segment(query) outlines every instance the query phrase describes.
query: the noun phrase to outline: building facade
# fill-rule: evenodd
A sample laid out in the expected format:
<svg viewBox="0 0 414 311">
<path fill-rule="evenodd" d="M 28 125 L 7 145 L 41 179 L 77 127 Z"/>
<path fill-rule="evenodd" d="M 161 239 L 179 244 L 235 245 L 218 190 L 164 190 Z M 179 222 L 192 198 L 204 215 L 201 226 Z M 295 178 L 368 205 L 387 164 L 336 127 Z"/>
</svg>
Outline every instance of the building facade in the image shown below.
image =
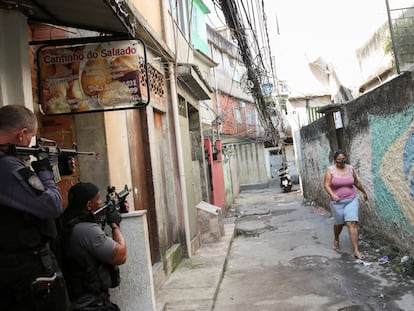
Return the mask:
<svg viewBox="0 0 414 311">
<path fill-rule="evenodd" d="M 88 181 L 98 184 L 103 200 L 108 186 L 114 186 L 120 192 L 126 184 L 131 191 L 128 198 L 132 210 L 146 220 L 140 222 L 140 228 L 131 228 L 131 241 L 136 232 L 141 232 L 144 241 L 142 253 L 149 255 L 138 266 L 124 268 L 130 272 L 125 277 L 138 278 L 145 274 L 147 296 L 139 298 L 149 302 L 146 307 L 154 303 L 154 293 L 168 277 L 182 256 L 192 256 L 201 243 L 197 221 L 196 204 L 210 199 L 204 150 L 204 143 L 200 110 L 201 102 L 211 100 L 211 89 L 208 83 L 210 68 L 215 64 L 206 54 L 207 39 L 202 36 L 203 15 L 207 12 L 202 1 L 180 1 L 171 6 L 169 1 L 145 3 L 133 0 L 128 3 L 89 1 L 72 3 L 68 6 L 61 2 L 45 1 L 39 6 L 28 7 L 22 0 L 14 4 L 0 3 L 0 22 L 3 30 L 0 39 L 2 43 L 0 69 L 0 105 L 19 104 L 27 106 L 38 115 L 40 122 L 40 135 L 55 140 L 59 146 L 69 146 L 75 142 L 79 151 L 86 150 L 95 152 L 96 157 L 78 156 L 76 175 L 63 178 L 59 185 L 65 199 L 68 188 L 78 181 Z M 139 77 L 136 81 L 144 103 L 122 109 L 89 111 L 80 111 L 80 101 L 76 101 L 76 108 L 70 111 L 66 110 L 42 111 L 42 101 L 46 100 L 50 107 L 59 99 L 69 98 L 77 86 L 73 84 L 84 81 L 80 71 L 73 68 L 69 62 L 51 66 L 51 71 L 44 73 L 39 66 L 39 50 L 46 46 L 54 51 L 82 49 L 100 53 L 102 59 L 102 46 L 115 46 L 119 42 L 127 42 L 132 45 L 141 46 L 137 61 Z M 62 86 L 63 93 L 44 93 L 43 76 L 60 77 L 67 70 L 76 78 L 59 81 L 57 85 Z M 117 79 L 114 69 L 117 57 L 106 54 L 105 59 L 110 69 L 110 81 L 103 85 L 103 90 L 111 85 L 111 91 L 117 88 L 111 84 Z M 199 23 L 193 22 L 197 26 L 199 38 L 194 38 L 199 48 L 195 48 L 192 41 L 191 12 L 197 9 Z M 100 89 L 98 95 L 94 96 L 102 102 L 106 98 Z M 104 72 L 102 63 L 94 67 Z M 81 96 L 86 96 L 87 90 L 81 89 Z M 68 107 L 59 103 L 52 107 Z"/>
</svg>

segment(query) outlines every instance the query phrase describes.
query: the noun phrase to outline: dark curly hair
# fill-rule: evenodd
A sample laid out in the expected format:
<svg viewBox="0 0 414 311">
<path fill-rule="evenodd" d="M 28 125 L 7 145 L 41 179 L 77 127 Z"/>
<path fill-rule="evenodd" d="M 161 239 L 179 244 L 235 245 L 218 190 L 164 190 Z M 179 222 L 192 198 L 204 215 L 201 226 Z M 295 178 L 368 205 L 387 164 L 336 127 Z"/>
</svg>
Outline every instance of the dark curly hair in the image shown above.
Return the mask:
<svg viewBox="0 0 414 311">
<path fill-rule="evenodd" d="M 337 157 L 342 154 L 343 155 L 346 157 L 347 157 L 347 155 L 344 151 L 340 150 L 336 150 L 338 151 L 335 151 L 334 155 L 333 159 L 334 158 L 335 161 Z"/>
</svg>

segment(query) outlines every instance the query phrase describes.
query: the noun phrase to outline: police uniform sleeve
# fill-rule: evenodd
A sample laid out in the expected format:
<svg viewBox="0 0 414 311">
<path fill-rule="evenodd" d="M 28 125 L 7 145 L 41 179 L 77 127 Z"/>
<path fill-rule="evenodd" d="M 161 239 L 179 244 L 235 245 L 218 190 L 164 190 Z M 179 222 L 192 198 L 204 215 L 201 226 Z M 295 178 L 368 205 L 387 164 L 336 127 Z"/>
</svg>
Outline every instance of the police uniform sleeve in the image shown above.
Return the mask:
<svg viewBox="0 0 414 311">
<path fill-rule="evenodd" d="M 33 171 L 26 167 L 24 163 L 14 157 L 7 156 L 0 159 L 0 204 L 6 206 L 29 213 L 42 219 L 53 218 L 59 217 L 62 207 L 62 198 L 59 189 L 54 181 L 53 173 L 49 171 L 41 171 L 37 176 Z"/>
</svg>

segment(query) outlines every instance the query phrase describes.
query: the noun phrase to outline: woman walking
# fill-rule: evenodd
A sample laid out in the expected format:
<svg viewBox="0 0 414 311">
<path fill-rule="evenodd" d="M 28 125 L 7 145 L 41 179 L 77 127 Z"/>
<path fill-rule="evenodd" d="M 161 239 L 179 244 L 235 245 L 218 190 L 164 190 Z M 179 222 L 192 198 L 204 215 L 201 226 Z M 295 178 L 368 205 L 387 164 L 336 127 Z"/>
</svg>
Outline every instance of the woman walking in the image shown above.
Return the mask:
<svg viewBox="0 0 414 311">
<path fill-rule="evenodd" d="M 347 225 L 349 235 L 352 245 L 355 259 L 363 259 L 366 257 L 359 251 L 358 244 L 358 214 L 359 204 L 357 194 L 354 188 L 356 188 L 363 193 L 364 199 L 366 202 L 368 199 L 367 195 L 361 183 L 360 183 L 352 166 L 345 163 L 347 158 L 345 152 L 339 150 L 335 152 L 334 157 L 335 165 L 329 166 L 325 174 L 324 183 L 324 187 L 330 197 L 330 205 L 334 220 L 333 230 L 334 234 L 333 248 L 336 250 L 339 249 L 339 237 L 345 223 L 346 227 Z"/>
</svg>

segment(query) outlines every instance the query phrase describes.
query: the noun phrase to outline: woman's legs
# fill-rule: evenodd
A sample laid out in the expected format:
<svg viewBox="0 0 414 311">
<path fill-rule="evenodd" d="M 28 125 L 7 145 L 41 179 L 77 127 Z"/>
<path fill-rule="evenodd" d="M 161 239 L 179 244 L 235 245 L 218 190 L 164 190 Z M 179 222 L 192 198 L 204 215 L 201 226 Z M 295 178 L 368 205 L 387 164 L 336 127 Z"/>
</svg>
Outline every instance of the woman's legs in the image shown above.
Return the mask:
<svg viewBox="0 0 414 311">
<path fill-rule="evenodd" d="M 334 239 L 332 247 L 336 250 L 340 248 L 339 239 L 340 234 L 342 231 L 344 224 L 344 205 L 342 202 L 338 202 L 330 201 L 330 203 L 332 214 L 334 221 L 333 229 L 334 235 Z"/>
<path fill-rule="evenodd" d="M 353 248 L 355 258 L 362 259 L 364 258 L 364 255 L 359 252 L 358 243 L 358 222 L 354 221 L 347 221 L 346 224 L 348 228 L 349 235 Z"/>
<path fill-rule="evenodd" d="M 345 223 L 348 229 L 350 240 L 352 244 L 354 255 L 355 257 L 359 259 L 363 259 L 364 255 L 359 251 L 358 242 L 358 216 L 359 204 L 358 199 L 357 197 L 347 202 L 347 203 L 345 207 L 344 212 Z"/>
<path fill-rule="evenodd" d="M 333 247 L 334 249 L 338 249 L 340 248 L 339 243 L 339 236 L 343 228 L 343 224 L 335 224 L 333 225 L 334 237 Z"/>
</svg>

